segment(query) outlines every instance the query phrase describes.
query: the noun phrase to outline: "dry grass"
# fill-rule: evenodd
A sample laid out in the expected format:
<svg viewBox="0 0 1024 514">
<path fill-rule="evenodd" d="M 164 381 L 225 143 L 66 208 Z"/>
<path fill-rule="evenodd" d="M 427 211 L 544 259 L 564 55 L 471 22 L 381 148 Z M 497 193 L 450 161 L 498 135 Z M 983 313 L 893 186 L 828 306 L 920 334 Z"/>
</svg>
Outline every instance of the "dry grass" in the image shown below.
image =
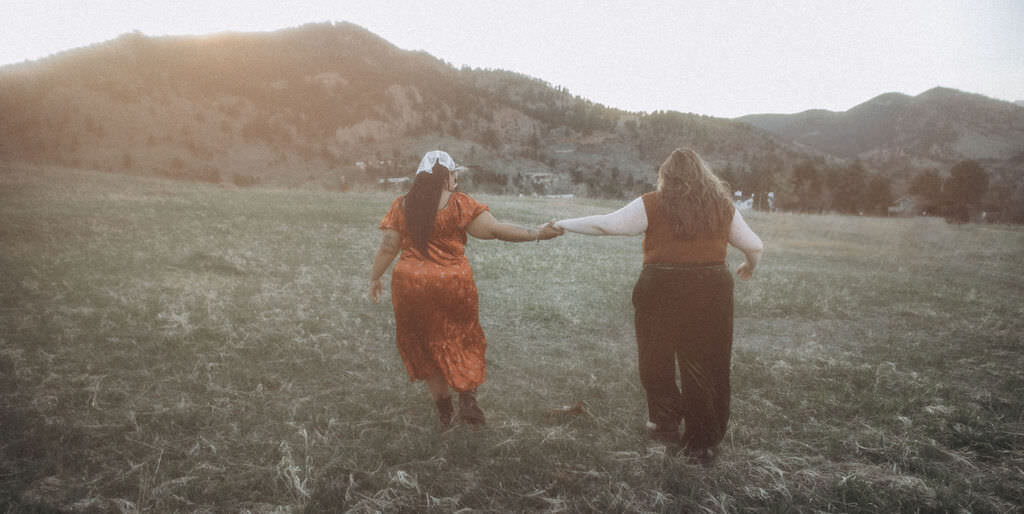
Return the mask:
<svg viewBox="0 0 1024 514">
<path fill-rule="evenodd" d="M 721 458 L 713 468 L 699 468 L 644 436 L 645 406 L 636 374 L 629 297 L 639 266 L 639 238 L 567 237 L 540 245 L 474 241 L 468 247 L 481 295 L 481 318 L 489 339 L 488 378 L 479 398 L 490 419 L 487 428 L 441 433 L 423 386 L 408 382 L 394 345 L 391 306 L 366 301 L 366 278 L 389 195 L 277 190 L 237 190 L 75 171 L 10 166 L 0 170 L 0 496 L 7 512 L 64 511 L 170 512 L 468 511 L 770 512 L 1019 511 L 1024 501 L 1024 357 L 1021 352 L 1024 280 L 1018 272 L 1024 232 L 1018 227 L 952 226 L 930 219 L 901 220 L 752 213 L 747 217 L 769 248 L 756 281 L 738 283 L 732 420 Z M 499 218 L 533 225 L 554 217 L 607 211 L 614 203 L 480 196 Z M 556 410 L 582 402 L 584 413 Z"/>
</svg>

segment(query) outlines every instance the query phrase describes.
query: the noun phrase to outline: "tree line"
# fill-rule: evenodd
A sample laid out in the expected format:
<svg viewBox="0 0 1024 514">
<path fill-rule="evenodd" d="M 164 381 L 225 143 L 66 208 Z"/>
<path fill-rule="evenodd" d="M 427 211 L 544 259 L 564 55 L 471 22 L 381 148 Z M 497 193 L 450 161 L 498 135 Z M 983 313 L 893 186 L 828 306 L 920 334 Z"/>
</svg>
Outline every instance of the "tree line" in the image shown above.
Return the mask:
<svg viewBox="0 0 1024 514">
<path fill-rule="evenodd" d="M 898 189 L 887 175 L 870 172 L 858 161 L 842 166 L 829 165 L 807 161 L 800 162 L 788 170 L 767 166 L 755 166 L 748 172 L 739 172 L 728 166 L 717 173 L 736 191 L 741 191 L 744 197 L 763 197 L 774 192 L 776 209 L 795 212 L 814 213 L 835 212 L 846 214 L 886 216 L 896 201 L 902 198 L 908 200 L 905 207 L 910 210 L 898 214 L 939 216 L 951 221 L 963 222 L 973 219 L 1019 223 L 1024 222 L 1024 208 L 1020 201 L 1024 196 L 1024 187 L 1002 182 L 993 184 L 988 173 L 978 161 L 966 160 L 954 164 L 945 175 L 934 169 L 920 170 Z M 767 208 L 767 203 L 755 202 L 754 208 Z"/>
</svg>

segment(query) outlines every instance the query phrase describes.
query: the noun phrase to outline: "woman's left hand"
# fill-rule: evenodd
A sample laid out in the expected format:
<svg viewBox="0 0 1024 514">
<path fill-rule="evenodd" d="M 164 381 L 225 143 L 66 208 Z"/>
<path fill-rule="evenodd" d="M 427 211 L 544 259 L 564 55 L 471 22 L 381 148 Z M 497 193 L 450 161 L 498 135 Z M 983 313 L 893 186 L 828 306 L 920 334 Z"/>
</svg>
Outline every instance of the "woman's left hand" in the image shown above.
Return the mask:
<svg viewBox="0 0 1024 514">
<path fill-rule="evenodd" d="M 753 270 L 747 262 L 743 262 L 737 267 L 736 271 L 736 275 L 742 280 L 748 280 L 752 278 L 753 274 Z"/>
</svg>

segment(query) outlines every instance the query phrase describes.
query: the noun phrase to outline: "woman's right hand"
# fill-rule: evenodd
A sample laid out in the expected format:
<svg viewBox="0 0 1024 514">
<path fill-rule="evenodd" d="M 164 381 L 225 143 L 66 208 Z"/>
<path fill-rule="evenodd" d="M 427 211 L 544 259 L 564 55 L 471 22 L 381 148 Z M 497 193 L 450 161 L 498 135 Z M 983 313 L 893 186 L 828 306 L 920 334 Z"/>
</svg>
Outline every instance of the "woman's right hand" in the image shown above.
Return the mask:
<svg viewBox="0 0 1024 514">
<path fill-rule="evenodd" d="M 383 291 L 381 280 L 379 279 L 371 279 L 370 284 L 370 289 L 369 293 L 371 298 L 374 303 L 379 303 L 380 297 Z"/>
</svg>

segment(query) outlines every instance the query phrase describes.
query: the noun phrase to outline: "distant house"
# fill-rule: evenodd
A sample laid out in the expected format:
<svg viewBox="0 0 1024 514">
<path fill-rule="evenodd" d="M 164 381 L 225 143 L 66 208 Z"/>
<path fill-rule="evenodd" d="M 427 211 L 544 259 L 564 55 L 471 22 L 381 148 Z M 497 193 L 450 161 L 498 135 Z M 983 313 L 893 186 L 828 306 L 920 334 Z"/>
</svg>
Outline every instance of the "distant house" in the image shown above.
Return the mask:
<svg viewBox="0 0 1024 514">
<path fill-rule="evenodd" d="M 384 169 L 390 169 L 394 168 L 394 161 L 390 160 L 379 160 L 370 162 L 364 161 L 357 161 L 353 164 L 362 171 L 366 171 L 371 168 Z"/>
<path fill-rule="evenodd" d="M 889 216 L 904 217 L 910 217 L 918 215 L 918 201 L 912 196 L 902 196 L 893 203 L 888 206 L 887 210 Z"/>
<path fill-rule="evenodd" d="M 402 189 L 405 185 L 411 181 L 410 177 L 389 177 L 379 179 L 378 183 L 383 187 L 395 189 Z"/>
<path fill-rule="evenodd" d="M 555 178 L 554 174 L 550 173 L 528 173 L 524 176 L 532 183 L 535 184 L 539 184 L 550 185 L 554 182 Z"/>
<path fill-rule="evenodd" d="M 901 216 L 905 217 L 922 216 L 949 216 L 949 206 L 944 205 L 933 202 L 922 196 L 918 195 L 906 195 L 901 197 L 889 205 L 887 210 L 889 216 Z"/>
<path fill-rule="evenodd" d="M 766 210 L 769 212 L 775 212 L 775 197 L 774 192 L 770 192 L 760 197 L 756 194 L 751 194 L 750 198 L 744 198 L 743 191 L 735 191 L 734 194 L 733 204 L 737 210 L 750 210 L 756 206 L 758 210 Z"/>
</svg>

